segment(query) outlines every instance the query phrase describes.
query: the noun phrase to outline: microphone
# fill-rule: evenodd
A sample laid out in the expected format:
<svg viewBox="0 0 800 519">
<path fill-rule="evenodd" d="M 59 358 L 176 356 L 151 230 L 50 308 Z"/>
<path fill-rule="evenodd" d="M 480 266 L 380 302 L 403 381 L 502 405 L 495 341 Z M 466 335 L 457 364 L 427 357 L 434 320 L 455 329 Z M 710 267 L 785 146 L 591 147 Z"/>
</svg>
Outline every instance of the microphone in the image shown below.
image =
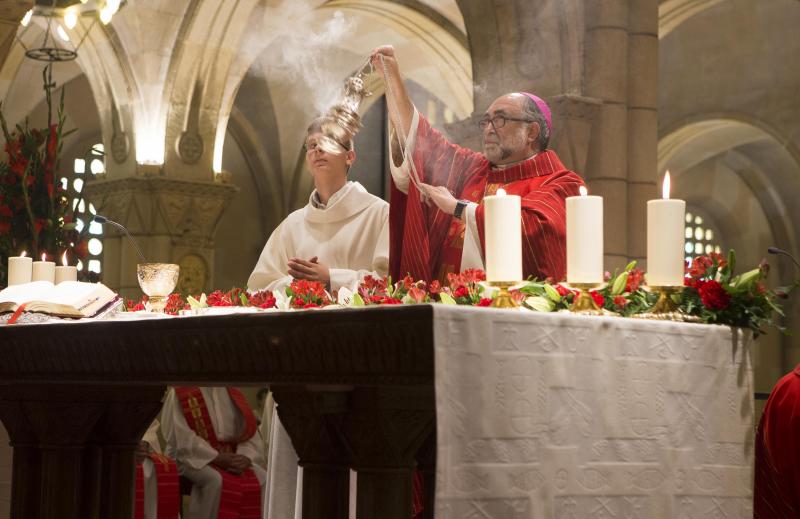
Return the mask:
<svg viewBox="0 0 800 519">
<path fill-rule="evenodd" d="M 136 250 L 143 263 L 147 263 L 147 262 L 139 247 L 137 243 L 130 234 L 126 227 L 116 222 L 111 220 L 104 216 L 97 214 L 93 217 L 93 221 L 102 224 L 108 223 L 113 225 L 123 231 L 132 244 Z"/>
<path fill-rule="evenodd" d="M 800 269 L 800 263 L 788 252 L 782 249 L 772 246 L 768 247 L 768 253 L 776 255 L 784 255 L 790 258 L 795 265 Z"/>
</svg>

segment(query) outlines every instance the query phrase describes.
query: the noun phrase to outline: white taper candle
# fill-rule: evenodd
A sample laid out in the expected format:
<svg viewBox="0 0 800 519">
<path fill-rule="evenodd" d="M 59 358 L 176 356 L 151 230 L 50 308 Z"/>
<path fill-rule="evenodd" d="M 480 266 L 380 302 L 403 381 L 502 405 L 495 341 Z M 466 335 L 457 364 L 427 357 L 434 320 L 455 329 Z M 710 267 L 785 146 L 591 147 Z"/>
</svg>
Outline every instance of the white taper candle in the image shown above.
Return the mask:
<svg viewBox="0 0 800 519">
<path fill-rule="evenodd" d="M 648 201 L 647 208 L 647 283 L 651 286 L 682 286 L 684 277 L 685 201 L 669 199 L 670 187 L 670 177 L 668 171 L 664 178 L 662 199 Z"/>
<path fill-rule="evenodd" d="M 486 276 L 488 281 L 513 282 L 522 281 L 521 208 L 521 198 L 516 195 L 507 195 L 503 189 L 499 189 L 496 195 L 484 197 L 485 213 Z"/>
<path fill-rule="evenodd" d="M 588 196 L 586 188 L 581 186 L 580 191 L 582 196 L 574 196 L 566 198 L 567 246 L 567 283 L 603 283 L 603 199 L 599 196 Z"/>
</svg>

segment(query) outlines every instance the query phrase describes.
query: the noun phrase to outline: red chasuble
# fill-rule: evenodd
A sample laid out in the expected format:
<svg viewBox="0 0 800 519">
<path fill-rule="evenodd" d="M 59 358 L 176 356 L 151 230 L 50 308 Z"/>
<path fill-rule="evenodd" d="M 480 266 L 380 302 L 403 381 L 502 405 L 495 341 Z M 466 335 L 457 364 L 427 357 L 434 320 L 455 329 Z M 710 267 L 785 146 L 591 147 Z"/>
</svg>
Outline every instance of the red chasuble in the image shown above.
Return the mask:
<svg viewBox="0 0 800 519">
<path fill-rule="evenodd" d="M 237 445 L 250 439 L 257 432 L 257 422 L 243 394 L 235 388 L 227 388 L 230 397 L 244 418 L 245 428 L 241 436 L 234 442 L 223 442 L 217 439 L 201 390 L 197 387 L 176 387 L 175 391 L 187 423 L 196 434 L 205 440 L 216 450 L 221 453 L 235 453 Z M 260 484 L 254 472 L 250 468 L 239 476 L 210 464 L 222 477 L 222 492 L 217 519 L 261 519 L 261 491 Z"/>
<path fill-rule="evenodd" d="M 780 379 L 771 392 L 760 421 L 756 437 L 755 459 L 754 518 L 762 519 L 795 518 L 800 517 L 800 364 L 794 371 Z"/>
<path fill-rule="evenodd" d="M 446 186 L 457 198 L 479 203 L 476 215 L 482 250 L 485 249 L 483 196 L 495 194 L 501 186 L 507 193 L 521 196 L 522 222 L 523 277 L 562 279 L 566 272 L 566 221 L 565 198 L 578 194 L 583 181 L 577 174 L 566 169 L 552 150 L 546 150 L 527 160 L 503 169 L 495 169 L 482 154 L 450 143 L 420 115 L 412 160 L 422 183 Z M 390 272 L 397 280 L 408 274 L 417 279 L 446 281 L 447 272 L 460 272 L 465 230 L 464 222 L 421 202 L 420 193 L 411 181 L 406 195 L 392 183 L 390 211 Z"/>
<path fill-rule="evenodd" d="M 151 453 L 150 458 L 154 463 L 157 485 L 157 519 L 178 519 L 180 511 L 180 486 L 176 463 L 173 459 L 157 453 Z M 137 463 L 135 478 L 135 496 L 134 519 L 144 519 L 144 477 L 142 464 Z"/>
</svg>

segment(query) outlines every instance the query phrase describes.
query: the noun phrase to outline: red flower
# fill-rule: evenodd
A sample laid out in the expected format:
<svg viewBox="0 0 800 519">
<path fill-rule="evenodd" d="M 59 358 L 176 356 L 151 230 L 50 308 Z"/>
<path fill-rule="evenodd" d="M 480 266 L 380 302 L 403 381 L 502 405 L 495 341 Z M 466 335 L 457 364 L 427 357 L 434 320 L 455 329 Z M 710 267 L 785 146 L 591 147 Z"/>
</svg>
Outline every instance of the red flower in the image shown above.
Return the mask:
<svg viewBox="0 0 800 519">
<path fill-rule="evenodd" d="M 169 295 L 164 311 L 165 313 L 173 315 L 177 315 L 179 311 L 183 309 L 187 306 L 181 295 L 178 293 L 174 293 Z"/>
<path fill-rule="evenodd" d="M 644 273 L 641 269 L 635 268 L 629 272 L 627 281 L 625 291 L 630 293 L 637 291 L 640 287 L 643 281 L 644 277 Z"/>
<path fill-rule="evenodd" d="M 481 298 L 476 305 L 476 306 L 483 307 L 487 307 L 491 306 L 492 300 L 491 298 Z"/>
<path fill-rule="evenodd" d="M 250 305 L 256 307 L 264 309 L 272 308 L 276 308 L 276 299 L 273 295 L 271 291 L 267 290 L 262 290 L 248 295 L 248 301 Z"/>
<path fill-rule="evenodd" d="M 5 234 L 10 232 L 11 230 L 11 223 L 9 222 L 4 221 L 0 221 L 0 234 Z"/>
<path fill-rule="evenodd" d="M 604 296 L 598 292 L 594 290 L 593 289 L 590 293 L 590 294 L 596 305 L 602 308 L 605 302 Z"/>
<path fill-rule="evenodd" d="M 434 280 L 430 283 L 429 290 L 430 294 L 435 295 L 440 293 L 441 291 L 441 285 L 439 281 L 438 280 Z"/>
<path fill-rule="evenodd" d="M 407 288 L 412 286 L 414 282 L 413 278 L 409 275 L 408 275 L 403 278 L 402 282 L 405 288 L 406 287 Z"/>
<path fill-rule="evenodd" d="M 710 258 L 706 256 L 697 256 L 693 260 L 688 272 L 691 277 L 695 279 L 699 279 L 705 275 L 708 269 L 708 268 L 712 266 L 712 262 Z"/>
<path fill-rule="evenodd" d="M 386 299 L 385 297 L 381 303 L 381 304 L 388 305 L 395 305 L 402 304 L 401 300 L 396 298 L 386 297 Z"/>
<path fill-rule="evenodd" d="M 211 307 L 225 307 L 234 306 L 230 299 L 230 295 L 219 290 L 216 290 L 207 296 L 206 303 Z"/>
<path fill-rule="evenodd" d="M 13 214 L 10 207 L 8 205 L 2 204 L 4 205 L 0 205 L 0 216 L 7 217 L 11 217 Z"/>
<path fill-rule="evenodd" d="M 569 289 L 560 284 L 559 284 L 555 286 L 556 290 L 561 297 L 565 297 L 572 293 L 574 293 Z"/>
<path fill-rule="evenodd" d="M 420 303 L 424 302 L 427 295 L 424 289 L 414 286 L 409 289 L 408 294 L 415 302 Z"/>
<path fill-rule="evenodd" d="M 459 298 L 464 298 L 469 297 L 469 291 L 466 286 L 460 285 L 462 286 L 457 287 L 454 292 L 454 298 L 458 299 Z"/>
<path fill-rule="evenodd" d="M 623 296 L 622 295 L 618 295 L 613 298 L 613 302 L 616 306 L 620 308 L 624 308 L 628 303 L 627 299 Z"/>
<path fill-rule="evenodd" d="M 461 274 L 463 279 L 468 283 L 477 283 L 481 281 L 485 281 L 486 277 L 485 272 L 479 269 L 466 269 Z"/>
<path fill-rule="evenodd" d="M 703 282 L 698 281 L 696 287 L 703 303 L 709 309 L 723 310 L 729 306 L 731 296 L 717 281 L 713 280 Z"/>
<path fill-rule="evenodd" d="M 307 303 L 306 303 L 301 307 L 304 309 L 315 308 L 319 308 L 320 306 L 315 303 L 311 302 Z"/>
<path fill-rule="evenodd" d="M 38 218 L 34 220 L 34 224 L 36 229 L 36 233 L 40 233 L 42 229 L 48 226 L 48 223 L 46 219 L 40 218 Z"/>
</svg>

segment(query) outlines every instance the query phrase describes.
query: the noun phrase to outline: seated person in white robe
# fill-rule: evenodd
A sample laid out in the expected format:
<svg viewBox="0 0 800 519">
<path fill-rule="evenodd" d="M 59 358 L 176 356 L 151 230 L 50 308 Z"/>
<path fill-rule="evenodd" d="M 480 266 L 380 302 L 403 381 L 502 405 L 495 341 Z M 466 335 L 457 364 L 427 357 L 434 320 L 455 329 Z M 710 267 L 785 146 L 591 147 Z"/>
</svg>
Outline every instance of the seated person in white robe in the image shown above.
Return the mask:
<svg viewBox="0 0 800 519">
<path fill-rule="evenodd" d="M 169 389 L 162 411 L 162 432 L 167 445 L 167 454 L 176 460 L 179 473 L 193 483 L 186 519 L 211 519 L 219 517 L 238 517 L 242 519 L 261 519 L 267 471 L 260 464 L 264 458 L 261 438 L 257 431 L 257 421 L 241 392 L 234 388 L 214 387 L 178 387 Z"/>
<path fill-rule="evenodd" d="M 323 282 L 332 293 L 345 286 L 354 292 L 365 276 L 382 277 L 388 273 L 389 236 L 388 220 L 389 208 L 388 202 L 368 193 L 359 182 L 347 181 L 347 173 L 356 157 L 352 142 L 334 144 L 341 147 L 341 153 L 329 153 L 319 145 L 322 135 L 322 127 L 329 119 L 322 117 L 312 122 L 307 131 L 306 146 L 306 164 L 314 179 L 315 188 L 306 206 L 290 214 L 274 231 L 267 242 L 248 281 L 249 290 L 282 290 L 296 278 Z"/>
</svg>

